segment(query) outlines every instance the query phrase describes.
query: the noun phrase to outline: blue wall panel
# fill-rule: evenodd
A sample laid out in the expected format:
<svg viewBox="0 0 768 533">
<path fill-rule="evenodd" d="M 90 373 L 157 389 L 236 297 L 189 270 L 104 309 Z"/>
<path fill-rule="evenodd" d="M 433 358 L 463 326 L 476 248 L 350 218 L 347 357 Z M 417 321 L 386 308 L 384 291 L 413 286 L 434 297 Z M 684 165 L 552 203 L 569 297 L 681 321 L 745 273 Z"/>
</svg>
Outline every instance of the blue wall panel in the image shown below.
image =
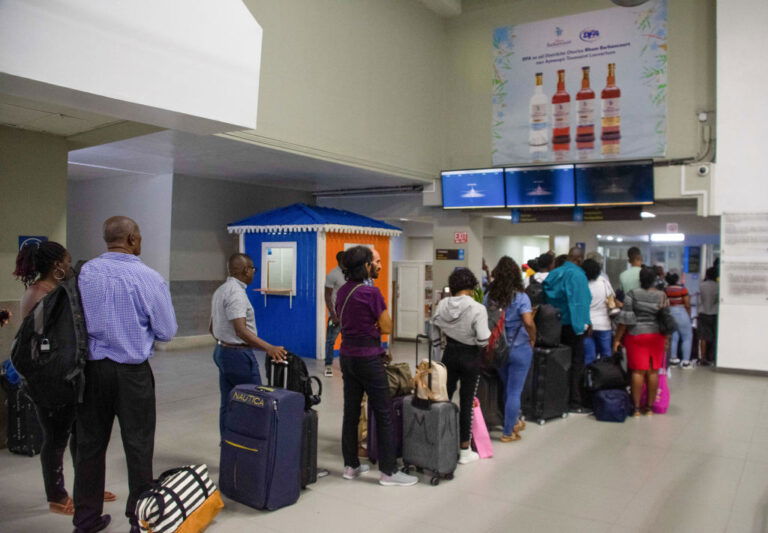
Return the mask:
<svg viewBox="0 0 768 533">
<path fill-rule="evenodd" d="M 313 232 L 293 232 L 282 234 L 250 233 L 244 236 L 245 250 L 259 270 L 255 274 L 253 283 L 248 288 L 248 295 L 254 308 L 259 337 L 272 344 L 284 346 L 290 351 L 303 357 L 316 358 L 317 262 L 317 234 Z M 262 262 L 261 251 L 263 242 L 297 242 L 297 265 L 296 294 L 293 298 L 293 306 L 289 308 L 289 296 L 268 295 L 265 303 L 263 295 L 252 290 L 261 287 L 261 268 Z"/>
</svg>

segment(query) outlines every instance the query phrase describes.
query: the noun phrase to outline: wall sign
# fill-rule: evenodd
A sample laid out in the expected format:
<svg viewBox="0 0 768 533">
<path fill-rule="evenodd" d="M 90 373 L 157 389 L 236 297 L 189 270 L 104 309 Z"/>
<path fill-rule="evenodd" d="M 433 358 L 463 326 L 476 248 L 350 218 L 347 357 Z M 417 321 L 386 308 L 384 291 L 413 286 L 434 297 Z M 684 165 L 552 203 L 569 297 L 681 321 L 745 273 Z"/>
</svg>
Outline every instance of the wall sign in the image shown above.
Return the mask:
<svg viewBox="0 0 768 533">
<path fill-rule="evenodd" d="M 25 246 L 32 244 L 39 244 L 48 241 L 48 236 L 36 236 L 18 235 L 18 249 L 21 250 Z"/>
<path fill-rule="evenodd" d="M 468 232 L 455 232 L 454 235 L 454 243 L 460 244 L 467 243 L 468 241 Z"/>
<path fill-rule="evenodd" d="M 435 253 L 436 260 L 464 260 L 465 256 L 465 249 L 436 249 Z"/>
<path fill-rule="evenodd" d="M 652 0 L 636 7 L 618 7 L 530 23 L 498 28 L 493 32 L 494 66 L 492 132 L 494 165 L 560 161 L 591 161 L 618 158 L 643 158 L 663 156 L 666 151 L 667 109 L 667 0 Z"/>
<path fill-rule="evenodd" d="M 667 223 L 666 226 L 666 232 L 669 233 L 679 233 L 679 227 L 678 223 Z"/>
</svg>

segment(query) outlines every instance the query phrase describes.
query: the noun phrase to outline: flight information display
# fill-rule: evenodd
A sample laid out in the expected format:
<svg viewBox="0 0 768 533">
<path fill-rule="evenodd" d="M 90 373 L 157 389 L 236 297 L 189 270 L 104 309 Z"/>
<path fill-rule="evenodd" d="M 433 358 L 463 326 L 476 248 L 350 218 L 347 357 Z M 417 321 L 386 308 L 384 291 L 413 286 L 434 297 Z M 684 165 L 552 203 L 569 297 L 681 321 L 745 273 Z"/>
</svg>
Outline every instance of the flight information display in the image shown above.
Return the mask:
<svg viewBox="0 0 768 533">
<path fill-rule="evenodd" d="M 447 171 L 441 172 L 443 209 L 452 209 L 485 208 L 505 208 L 504 175 L 503 169 L 497 168 L 488 169 Z"/>
<path fill-rule="evenodd" d="M 576 201 L 578 206 L 610 206 L 633 205 L 648 205 L 654 203 L 654 179 L 653 166 L 651 162 L 640 162 L 638 163 L 620 163 L 609 165 L 600 164 L 592 165 L 576 165 L 575 172 L 576 194 Z"/>
<path fill-rule="evenodd" d="M 573 164 L 552 166 L 527 167 L 515 168 L 505 168 L 506 200 L 506 207 L 513 208 L 554 207 L 571 207 L 576 206 Z"/>
</svg>

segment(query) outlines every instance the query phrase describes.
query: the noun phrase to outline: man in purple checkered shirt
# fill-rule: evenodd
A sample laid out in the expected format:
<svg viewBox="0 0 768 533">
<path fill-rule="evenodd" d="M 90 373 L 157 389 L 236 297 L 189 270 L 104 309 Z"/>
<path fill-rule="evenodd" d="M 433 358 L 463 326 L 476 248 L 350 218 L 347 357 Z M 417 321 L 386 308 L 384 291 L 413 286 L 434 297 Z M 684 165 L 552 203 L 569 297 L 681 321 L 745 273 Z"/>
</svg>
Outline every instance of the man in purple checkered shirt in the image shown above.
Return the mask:
<svg viewBox="0 0 768 533">
<path fill-rule="evenodd" d="M 154 340 L 170 341 L 176 333 L 177 325 L 168 285 L 161 275 L 144 264 L 138 257 L 141 251 L 141 232 L 135 221 L 126 217 L 113 217 L 104 222 L 104 239 L 109 251 L 83 265 L 78 279 L 89 342 L 89 355 L 85 370 L 86 382 L 83 403 L 78 405 L 76 426 L 77 446 L 75 461 L 74 518 L 75 532 L 91 533 L 105 529 L 111 521 L 110 515 L 102 515 L 105 478 L 105 457 L 115 415 L 119 422 L 128 471 L 129 495 L 125 512 L 131 523 L 131 533 L 139 533 L 135 509 L 138 496 L 152 485 L 153 475 L 152 468 L 155 426 L 155 401 L 154 378 L 148 360 L 153 354 Z"/>
</svg>

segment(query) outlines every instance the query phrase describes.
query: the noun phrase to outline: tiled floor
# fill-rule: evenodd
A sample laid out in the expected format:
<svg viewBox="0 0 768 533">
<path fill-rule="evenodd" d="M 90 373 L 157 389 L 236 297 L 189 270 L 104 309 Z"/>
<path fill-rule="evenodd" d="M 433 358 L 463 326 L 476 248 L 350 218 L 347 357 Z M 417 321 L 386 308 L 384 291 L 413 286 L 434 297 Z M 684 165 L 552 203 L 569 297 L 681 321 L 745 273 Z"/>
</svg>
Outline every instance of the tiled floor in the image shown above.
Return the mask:
<svg viewBox="0 0 768 533">
<path fill-rule="evenodd" d="M 410 488 L 380 488 L 375 473 L 353 482 L 340 478 L 341 377 L 327 378 L 320 413 L 319 463 L 332 473 L 304 492 L 296 505 L 273 512 L 260 512 L 230 501 L 207 532 L 233 532 L 416 532 L 624 532 L 768 532 L 768 378 L 720 373 L 702 368 L 672 373 L 672 406 L 668 414 L 629 420 L 623 424 L 598 423 L 591 417 L 577 415 L 539 427 L 530 423 L 521 442 L 506 444 L 495 442 L 495 458 L 459 467 L 455 480 L 433 487 L 426 482 Z M 160 353 L 153 361 L 157 382 L 158 414 L 155 459 L 156 472 L 182 464 L 206 462 L 215 481 L 218 476 L 217 416 L 218 412 L 217 371 L 210 358 L 210 349 L 179 353 Z M 0 531 L 17 533 L 72 531 L 69 518 L 46 512 L 38 460 L 1 452 L 0 464 Z M 122 516 L 128 482 L 117 425 L 107 460 L 107 488 L 121 496 L 118 502 L 105 505 L 113 517 L 112 533 L 128 531 L 128 523 Z M 403 343 L 395 346 L 396 359 L 412 362 L 413 344 Z M 71 465 L 67 457 L 66 471 L 69 488 L 72 480 Z M 320 373 L 321 365 L 309 361 L 311 372 Z"/>
</svg>

